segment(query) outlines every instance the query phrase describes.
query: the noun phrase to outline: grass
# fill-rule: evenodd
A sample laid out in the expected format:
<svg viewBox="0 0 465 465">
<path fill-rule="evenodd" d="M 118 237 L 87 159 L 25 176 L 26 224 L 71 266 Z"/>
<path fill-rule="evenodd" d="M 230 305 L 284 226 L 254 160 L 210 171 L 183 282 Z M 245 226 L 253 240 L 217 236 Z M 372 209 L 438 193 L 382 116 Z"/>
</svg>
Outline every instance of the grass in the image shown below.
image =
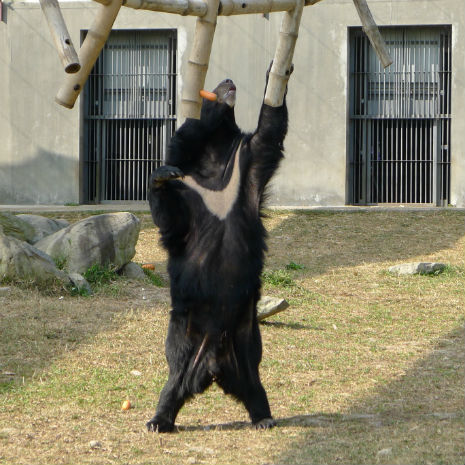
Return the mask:
<svg viewBox="0 0 465 465">
<path fill-rule="evenodd" d="M 120 278 L 116 271 L 116 269 L 110 265 L 103 266 L 99 264 L 94 264 L 84 272 L 83 277 L 88 281 L 90 285 L 96 287 L 98 291 L 98 289 L 102 287 L 112 283 L 116 281 Z"/>
<path fill-rule="evenodd" d="M 153 285 L 157 287 L 165 287 L 168 285 L 165 279 L 160 275 L 148 269 L 143 269 L 143 270 L 145 274 Z"/>
<path fill-rule="evenodd" d="M 265 224 L 270 234 L 263 293 L 286 298 L 292 306 L 261 325 L 264 351 L 261 374 L 278 427 L 268 432 L 250 431 L 245 410 L 215 387 L 185 405 L 178 418 L 179 432 L 172 435 L 147 434 L 143 425 L 154 413 L 156 401 L 168 374 L 163 349 L 168 320 L 169 289 L 113 277 L 94 296 L 86 298 L 11 285 L 8 293 L 0 295 L 0 464 L 141 464 L 216 463 L 232 464 L 299 463 L 406 464 L 452 464 L 464 462 L 464 403 L 465 213 L 453 210 L 427 211 L 354 212 L 270 212 Z M 141 214 L 142 228 L 134 262 L 155 264 L 157 275 L 166 282 L 166 256 L 160 247 L 149 216 Z M 388 266 L 407 261 L 443 261 L 449 266 L 439 275 L 398 277 L 387 272 Z M 124 399 L 129 398 L 134 408 L 124 412 L 119 409 Z M 76 220 L 83 214 L 68 214 L 67 219 Z M 98 441 L 99 446 L 90 448 L 90 441 Z M 116 294 L 104 288 L 115 285 Z"/>
<path fill-rule="evenodd" d="M 280 288 L 289 288 L 295 286 L 295 283 L 291 275 L 288 271 L 280 269 L 281 270 L 265 270 L 262 274 L 262 280 L 263 284 Z"/>
</svg>

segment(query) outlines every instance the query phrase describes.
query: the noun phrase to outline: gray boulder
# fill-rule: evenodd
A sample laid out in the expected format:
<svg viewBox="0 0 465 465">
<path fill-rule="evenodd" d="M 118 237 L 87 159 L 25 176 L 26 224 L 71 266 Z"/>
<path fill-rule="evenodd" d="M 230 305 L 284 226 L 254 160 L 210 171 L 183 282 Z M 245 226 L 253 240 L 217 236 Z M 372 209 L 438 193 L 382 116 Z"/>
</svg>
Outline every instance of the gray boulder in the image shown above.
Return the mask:
<svg viewBox="0 0 465 465">
<path fill-rule="evenodd" d="M 0 227 L 3 233 L 8 236 L 13 237 L 22 241 L 26 241 L 30 243 L 33 239 L 35 235 L 35 230 L 30 224 L 14 215 L 7 212 L 0 212 Z"/>
<path fill-rule="evenodd" d="M 431 274 L 443 272 L 446 267 L 446 265 L 442 263 L 420 262 L 415 262 L 413 263 L 406 263 L 393 266 L 389 267 L 389 272 L 394 274 L 401 275 L 427 274 Z"/>
<path fill-rule="evenodd" d="M 30 280 L 40 283 L 45 283 L 58 279 L 66 284 L 70 281 L 64 271 L 58 270 L 52 259 L 46 254 L 26 242 L 4 234 L 0 234 L 0 280 L 6 279 L 17 280 Z"/>
<path fill-rule="evenodd" d="M 132 262 L 130 262 L 123 266 L 121 270 L 121 274 L 126 277 L 132 279 L 144 280 L 147 278 L 141 266 L 136 263 Z"/>
<path fill-rule="evenodd" d="M 61 219 L 53 219 L 38 215 L 26 214 L 20 214 L 15 216 L 29 224 L 34 230 L 35 234 L 30 243 L 34 244 L 43 238 L 52 234 L 60 230 L 69 226 L 69 222 L 65 220 Z"/>
<path fill-rule="evenodd" d="M 284 299 L 268 296 L 262 296 L 257 305 L 257 318 L 259 322 L 267 318 L 288 308 L 290 304 Z"/>
<path fill-rule="evenodd" d="M 70 273 L 69 276 L 69 280 L 70 278 L 72 284 L 78 291 L 82 291 L 84 290 L 87 295 L 92 295 L 93 293 L 92 289 L 89 283 L 88 282 L 81 274 L 77 273 Z"/>
<path fill-rule="evenodd" d="M 135 254 L 135 246 L 137 242 L 140 230 L 140 221 L 135 215 L 126 212 L 97 215 L 87 218 L 71 225 L 51 235 L 44 238 L 35 244 L 36 247 L 48 254 L 68 272 L 74 272 L 82 274 L 93 265 L 98 264 L 102 266 L 112 264 L 118 269 L 130 261 Z"/>
</svg>

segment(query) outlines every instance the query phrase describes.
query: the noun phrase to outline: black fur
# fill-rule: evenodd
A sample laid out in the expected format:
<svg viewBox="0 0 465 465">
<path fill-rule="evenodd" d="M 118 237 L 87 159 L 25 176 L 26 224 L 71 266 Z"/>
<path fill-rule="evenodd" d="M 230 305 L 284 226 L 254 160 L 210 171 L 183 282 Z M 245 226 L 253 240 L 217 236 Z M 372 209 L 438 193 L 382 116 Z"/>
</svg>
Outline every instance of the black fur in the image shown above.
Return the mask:
<svg viewBox="0 0 465 465">
<path fill-rule="evenodd" d="M 266 394 L 259 377 L 259 365 L 262 354 L 261 338 L 257 318 L 256 305 L 260 295 L 260 276 L 263 268 L 266 232 L 262 224 L 260 211 L 266 185 L 276 170 L 282 157 L 283 141 L 287 131 L 287 109 L 285 103 L 278 109 L 262 104 L 257 130 L 252 134 L 243 134 L 235 123 L 234 108 L 219 99 L 215 102 L 203 101 L 201 120 L 188 119 L 175 134 L 170 144 L 167 165 L 152 173 L 149 183 L 149 199 L 153 220 L 160 230 L 162 243 L 169 253 L 168 269 L 170 274 L 172 307 L 166 344 L 166 355 L 169 367 L 169 378 L 161 393 L 156 414 L 147 424 L 149 430 L 163 432 L 172 431 L 177 414 L 187 399 L 203 391 L 215 381 L 221 386 L 225 393 L 232 395 L 244 404 L 254 425 L 260 429 L 274 426 Z M 220 219 L 207 208 L 201 196 L 181 180 L 185 176 L 191 176 L 201 185 L 211 190 L 221 190 L 230 180 L 235 153 L 240 143 L 240 185 L 238 197 L 225 219 Z"/>
</svg>

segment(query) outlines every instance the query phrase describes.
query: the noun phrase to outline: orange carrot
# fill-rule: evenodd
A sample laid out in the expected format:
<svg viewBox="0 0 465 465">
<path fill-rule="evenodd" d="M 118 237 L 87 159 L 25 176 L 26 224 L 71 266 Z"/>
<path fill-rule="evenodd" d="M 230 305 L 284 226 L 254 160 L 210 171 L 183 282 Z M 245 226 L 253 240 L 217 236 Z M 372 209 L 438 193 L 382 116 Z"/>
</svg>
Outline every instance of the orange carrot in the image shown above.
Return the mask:
<svg viewBox="0 0 465 465">
<path fill-rule="evenodd" d="M 217 100 L 217 96 L 215 93 L 207 91 L 202 89 L 201 91 L 200 89 L 200 95 L 201 97 L 211 101 L 215 101 Z"/>
</svg>

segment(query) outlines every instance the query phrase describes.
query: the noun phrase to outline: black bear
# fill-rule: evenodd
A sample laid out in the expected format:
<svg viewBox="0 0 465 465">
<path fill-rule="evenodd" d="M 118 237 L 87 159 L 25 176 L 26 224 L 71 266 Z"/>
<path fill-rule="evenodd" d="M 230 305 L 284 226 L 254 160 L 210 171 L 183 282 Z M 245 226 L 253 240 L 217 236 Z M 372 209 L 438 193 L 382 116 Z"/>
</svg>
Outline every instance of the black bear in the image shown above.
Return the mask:
<svg viewBox="0 0 465 465">
<path fill-rule="evenodd" d="M 154 223 L 159 227 L 162 243 L 169 253 L 168 270 L 170 278 L 172 307 L 165 350 L 169 369 L 169 378 L 161 393 L 155 416 L 146 424 L 150 431 L 168 432 L 173 430 L 177 414 L 187 399 L 203 391 L 215 381 L 228 394 L 243 402 L 256 428 L 270 428 L 276 424 L 271 415 L 268 399 L 259 377 L 259 365 L 263 353 L 256 308 L 261 286 L 260 276 L 263 269 L 266 232 L 261 220 L 261 207 L 266 186 L 282 159 L 283 141 L 287 131 L 288 118 L 286 103 L 277 108 L 262 104 L 257 128 L 253 134 L 245 134 L 236 126 L 234 111 L 236 88 L 232 80 L 226 78 L 212 91 L 218 96 L 215 102 L 203 100 L 200 120 L 189 119 L 177 130 L 170 143 L 166 165 L 154 171 L 149 179 L 149 202 Z"/>
</svg>

